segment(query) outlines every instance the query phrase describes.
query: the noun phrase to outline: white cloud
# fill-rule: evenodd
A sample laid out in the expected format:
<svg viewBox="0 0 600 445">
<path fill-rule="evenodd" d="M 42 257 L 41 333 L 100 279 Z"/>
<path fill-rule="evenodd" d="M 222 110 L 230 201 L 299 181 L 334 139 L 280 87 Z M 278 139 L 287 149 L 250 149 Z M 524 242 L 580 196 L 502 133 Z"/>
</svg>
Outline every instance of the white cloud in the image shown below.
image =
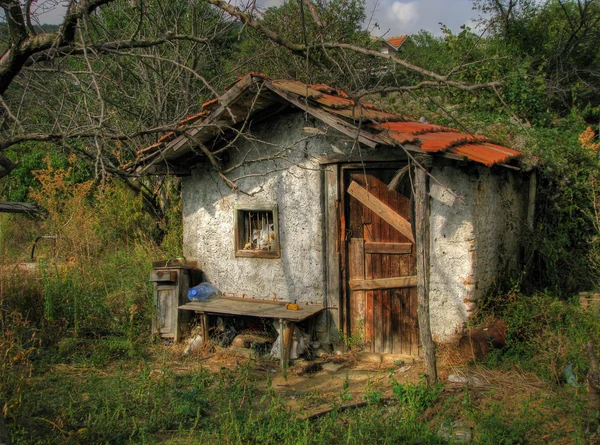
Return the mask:
<svg viewBox="0 0 600 445">
<path fill-rule="evenodd" d="M 373 21 L 377 23 L 379 28 L 374 33 L 390 36 L 415 33 L 422 29 L 441 36 L 440 23 L 441 21 L 454 32 L 460 32 L 460 26 L 478 14 L 473 11 L 473 0 L 367 0 L 367 16 L 374 12 Z"/>
<path fill-rule="evenodd" d="M 396 0 L 391 6 L 390 11 L 392 18 L 400 22 L 401 25 L 406 25 L 414 23 L 418 20 L 419 16 L 418 6 L 416 2 L 403 3 Z"/>
</svg>

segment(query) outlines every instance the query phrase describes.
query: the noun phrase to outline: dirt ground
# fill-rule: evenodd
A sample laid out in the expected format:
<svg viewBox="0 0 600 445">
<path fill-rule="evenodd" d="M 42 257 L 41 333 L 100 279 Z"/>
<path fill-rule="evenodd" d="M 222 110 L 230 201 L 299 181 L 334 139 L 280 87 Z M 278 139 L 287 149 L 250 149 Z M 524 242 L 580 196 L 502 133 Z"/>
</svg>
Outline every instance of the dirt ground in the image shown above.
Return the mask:
<svg viewBox="0 0 600 445">
<path fill-rule="evenodd" d="M 401 383 L 417 383 L 424 373 L 424 364 L 421 357 L 351 352 L 338 355 L 334 354 L 308 360 L 303 358 L 292 361 L 286 370 L 282 370 L 279 362 L 263 356 L 259 357 L 250 350 L 234 348 L 214 348 L 210 350 L 198 351 L 187 356 L 179 346 L 162 347 L 164 352 L 172 358 L 167 365 L 170 371 L 184 373 L 200 368 L 215 375 L 225 369 L 246 368 L 255 381 L 257 389 L 264 394 L 271 393 L 281 397 L 289 408 L 303 412 L 306 417 L 326 411 L 331 408 L 335 401 L 348 405 L 364 402 L 368 391 L 383 398 L 391 398 L 393 381 Z M 452 350 L 441 350 L 438 354 L 438 378 L 444 385 L 444 395 L 449 397 L 462 392 L 468 385 L 472 397 L 487 399 L 506 405 L 519 405 L 522 398 L 528 398 L 533 394 L 548 391 L 548 387 L 534 375 L 524 373 L 519 370 L 507 371 L 491 370 L 465 362 Z M 160 365 L 160 360 L 155 360 L 158 373 Z"/>
</svg>

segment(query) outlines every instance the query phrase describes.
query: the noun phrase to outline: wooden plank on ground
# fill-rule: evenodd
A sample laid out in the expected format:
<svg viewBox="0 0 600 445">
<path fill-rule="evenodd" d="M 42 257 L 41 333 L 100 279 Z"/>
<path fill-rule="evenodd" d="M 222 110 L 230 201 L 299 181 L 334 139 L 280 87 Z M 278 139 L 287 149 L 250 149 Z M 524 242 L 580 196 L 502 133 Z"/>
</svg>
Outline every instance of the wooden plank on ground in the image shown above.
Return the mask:
<svg viewBox="0 0 600 445">
<path fill-rule="evenodd" d="M 350 280 L 350 287 L 352 291 L 365 290 L 388 289 L 402 288 L 413 287 L 417 285 L 417 276 L 407 276 L 405 277 L 379 278 L 379 279 L 362 280 L 358 279 Z"/>
<path fill-rule="evenodd" d="M 365 245 L 365 252 L 368 254 L 389 254 L 393 255 L 406 254 L 411 254 L 413 244 L 411 243 L 380 242 L 366 242 Z"/>
<path fill-rule="evenodd" d="M 35 213 L 39 211 L 35 205 L 30 203 L 16 202 L 0 202 L 0 213 Z"/>
<path fill-rule="evenodd" d="M 353 180 L 348 189 L 348 193 L 359 201 L 397 230 L 414 244 L 414 238 L 412 232 L 412 224 L 404 218 L 382 202 L 375 196 L 362 187 Z"/>
</svg>

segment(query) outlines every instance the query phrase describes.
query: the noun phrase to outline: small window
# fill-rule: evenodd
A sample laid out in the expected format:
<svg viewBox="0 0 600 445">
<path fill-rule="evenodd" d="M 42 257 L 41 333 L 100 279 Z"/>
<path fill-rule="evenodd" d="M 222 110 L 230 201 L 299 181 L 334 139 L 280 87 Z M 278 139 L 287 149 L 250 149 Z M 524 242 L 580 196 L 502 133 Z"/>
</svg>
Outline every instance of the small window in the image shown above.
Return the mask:
<svg viewBox="0 0 600 445">
<path fill-rule="evenodd" d="M 278 214 L 276 205 L 270 206 L 248 206 L 236 209 L 235 220 L 235 241 L 236 257 L 280 258 L 280 251 L 278 227 Z"/>
</svg>

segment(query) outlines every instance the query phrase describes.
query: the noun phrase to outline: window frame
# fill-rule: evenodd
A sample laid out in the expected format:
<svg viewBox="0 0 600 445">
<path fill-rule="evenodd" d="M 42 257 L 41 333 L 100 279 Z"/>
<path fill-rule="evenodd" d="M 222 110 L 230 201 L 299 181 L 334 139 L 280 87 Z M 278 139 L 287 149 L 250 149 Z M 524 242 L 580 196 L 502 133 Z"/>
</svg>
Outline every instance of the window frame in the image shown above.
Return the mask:
<svg viewBox="0 0 600 445">
<path fill-rule="evenodd" d="M 234 237 L 235 257 L 240 258 L 261 258 L 276 259 L 281 257 L 280 237 L 278 219 L 278 208 L 277 204 L 248 204 L 244 205 L 235 206 L 234 213 Z M 272 251 L 243 250 L 243 228 L 241 224 L 244 220 L 244 214 L 248 212 L 272 212 L 273 222 L 273 232 L 275 233 L 274 248 Z"/>
</svg>

